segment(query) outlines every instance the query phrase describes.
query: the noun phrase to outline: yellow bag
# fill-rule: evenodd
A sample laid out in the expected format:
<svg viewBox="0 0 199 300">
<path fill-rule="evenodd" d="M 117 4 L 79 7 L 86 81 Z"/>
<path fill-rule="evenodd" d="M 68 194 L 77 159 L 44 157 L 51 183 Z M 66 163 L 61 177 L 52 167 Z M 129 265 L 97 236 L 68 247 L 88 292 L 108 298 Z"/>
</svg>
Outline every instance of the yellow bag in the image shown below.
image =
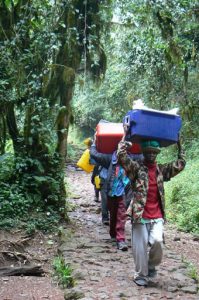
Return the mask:
<svg viewBox="0 0 199 300">
<path fill-rule="evenodd" d="M 90 154 L 89 149 L 86 149 L 83 153 L 81 157 L 77 163 L 78 168 L 79 167 L 88 173 L 92 172 L 94 168 L 94 165 L 91 165 L 89 161 L 90 159 Z"/>
<path fill-rule="evenodd" d="M 100 189 L 100 179 L 99 175 L 95 176 L 94 179 L 95 187 L 98 189 Z"/>
</svg>

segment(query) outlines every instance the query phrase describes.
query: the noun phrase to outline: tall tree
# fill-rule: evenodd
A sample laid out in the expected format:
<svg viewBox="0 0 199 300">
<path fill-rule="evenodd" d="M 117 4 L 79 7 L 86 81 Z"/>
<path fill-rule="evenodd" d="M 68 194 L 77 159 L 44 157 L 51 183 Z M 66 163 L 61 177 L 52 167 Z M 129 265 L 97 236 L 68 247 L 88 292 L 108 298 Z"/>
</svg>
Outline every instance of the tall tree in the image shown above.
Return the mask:
<svg viewBox="0 0 199 300">
<path fill-rule="evenodd" d="M 66 153 L 68 126 L 71 118 L 72 118 L 70 104 L 75 83 L 76 74 L 80 72 L 90 72 L 95 80 L 99 79 L 104 74 L 106 67 L 106 57 L 100 39 L 100 31 L 102 27 L 100 8 L 110 1 L 85 0 L 31 1 L 27 0 L 17 1 L 4 1 L 0 0 L 0 62 L 1 98 L 0 125 L 3 129 L 0 134 L 1 151 L 3 154 L 5 147 L 5 140 L 7 133 L 12 140 L 16 159 L 15 176 L 21 181 L 29 192 L 39 194 L 46 205 L 52 205 L 63 208 L 65 191 L 63 177 L 63 170 Z M 55 134 L 57 132 L 57 140 Z"/>
<path fill-rule="evenodd" d="M 185 127 L 189 135 L 198 134 L 198 130 L 192 130 L 193 128 L 197 129 L 198 102 L 198 56 L 199 48 L 198 43 L 199 37 L 198 4 L 196 0 L 188 1 L 179 0 L 171 1 L 161 1 L 157 0 L 143 1 L 138 0 L 130 1 L 119 1 L 115 0 L 115 4 L 114 17 L 111 23 L 111 40 L 106 50 L 107 56 L 108 66 L 104 83 L 97 92 L 89 93 L 85 96 L 92 101 L 93 97 L 99 98 L 99 103 L 105 103 L 112 115 L 121 120 L 126 110 L 131 108 L 133 100 L 139 97 L 143 99 L 146 105 L 158 109 L 169 109 L 175 107 L 179 107 L 181 115 L 186 123 Z"/>
</svg>

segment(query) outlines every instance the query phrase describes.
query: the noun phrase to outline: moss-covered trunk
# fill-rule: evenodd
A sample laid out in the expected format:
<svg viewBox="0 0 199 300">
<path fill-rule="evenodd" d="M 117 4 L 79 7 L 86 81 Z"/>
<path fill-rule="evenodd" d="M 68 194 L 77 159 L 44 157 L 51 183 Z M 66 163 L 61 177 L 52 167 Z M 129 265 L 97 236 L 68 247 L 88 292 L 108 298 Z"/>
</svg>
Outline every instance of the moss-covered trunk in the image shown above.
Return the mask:
<svg viewBox="0 0 199 300">
<path fill-rule="evenodd" d="M 6 114 L 6 118 L 8 131 L 13 143 L 13 147 L 16 155 L 17 155 L 20 153 L 22 153 L 24 147 L 23 146 L 23 141 L 19 134 L 19 132 L 16 119 L 15 112 L 15 108 L 14 104 L 10 103 L 11 104 L 7 105 Z"/>
<path fill-rule="evenodd" d="M 57 130 L 57 143 L 56 152 L 61 156 L 62 165 L 64 165 L 65 159 L 67 152 L 67 139 L 68 135 L 69 123 L 71 115 L 71 110 L 70 103 L 72 99 L 73 91 L 75 83 L 75 71 L 73 68 L 69 67 L 63 65 L 64 61 L 58 61 L 60 63 L 55 65 L 51 74 L 47 87 L 45 91 L 45 95 L 50 95 L 51 99 L 55 97 L 59 99 L 60 107 L 57 118 L 56 122 Z M 59 52 L 63 52 L 62 48 Z M 64 55 L 63 58 L 65 60 Z"/>
<path fill-rule="evenodd" d="M 1 112 L 0 114 L 0 155 L 3 155 L 5 153 L 6 139 L 6 121 L 4 116 Z"/>
</svg>

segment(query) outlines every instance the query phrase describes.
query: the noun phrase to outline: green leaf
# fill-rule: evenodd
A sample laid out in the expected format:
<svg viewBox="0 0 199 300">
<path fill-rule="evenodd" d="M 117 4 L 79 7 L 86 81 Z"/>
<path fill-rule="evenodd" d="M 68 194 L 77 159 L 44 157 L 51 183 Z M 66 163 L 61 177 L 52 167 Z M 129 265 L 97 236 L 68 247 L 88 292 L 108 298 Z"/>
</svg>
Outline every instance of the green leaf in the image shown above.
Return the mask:
<svg viewBox="0 0 199 300">
<path fill-rule="evenodd" d="M 37 182 L 42 183 L 46 182 L 47 180 L 47 178 L 43 176 L 33 176 L 33 177 Z"/>
<path fill-rule="evenodd" d="M 16 6 L 19 2 L 19 0 L 14 0 L 13 3 L 14 1 L 14 6 Z"/>
<path fill-rule="evenodd" d="M 5 0 L 5 4 L 7 8 L 7 9 L 11 11 L 13 6 L 14 8 L 19 2 L 19 0 Z"/>
<path fill-rule="evenodd" d="M 12 9 L 12 0 L 5 0 L 5 4 L 7 8 L 7 9 L 11 11 Z"/>
</svg>

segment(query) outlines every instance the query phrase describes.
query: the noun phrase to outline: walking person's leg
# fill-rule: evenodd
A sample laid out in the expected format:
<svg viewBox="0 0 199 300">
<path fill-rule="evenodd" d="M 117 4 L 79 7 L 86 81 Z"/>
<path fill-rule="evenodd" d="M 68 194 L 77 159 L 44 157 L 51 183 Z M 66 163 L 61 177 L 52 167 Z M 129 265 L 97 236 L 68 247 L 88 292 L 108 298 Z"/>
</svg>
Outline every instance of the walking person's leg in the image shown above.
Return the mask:
<svg viewBox="0 0 199 300">
<path fill-rule="evenodd" d="M 110 234 L 111 238 L 116 238 L 116 227 L 117 217 L 117 213 L 118 205 L 116 197 L 109 197 L 108 195 L 107 199 L 108 203 L 108 207 L 110 214 Z"/>
<path fill-rule="evenodd" d="M 106 191 L 103 187 L 102 185 L 100 192 L 101 196 L 101 209 L 102 219 L 102 223 L 105 225 L 109 225 L 109 214 L 108 210 L 107 195 Z"/>
<path fill-rule="evenodd" d="M 117 207 L 116 225 L 116 234 L 117 246 L 119 250 L 125 251 L 128 249 L 127 245 L 125 241 L 125 232 L 126 214 L 126 209 L 123 197 L 121 196 L 122 197 L 117 197 L 117 201 L 116 199 L 118 206 L 117 204 L 118 209 Z"/>
<path fill-rule="evenodd" d="M 95 202 L 99 202 L 99 192 L 101 191 L 94 186 L 95 197 L 94 200 Z"/>
<path fill-rule="evenodd" d="M 151 228 L 149 236 L 149 244 L 151 247 L 149 253 L 149 260 L 148 262 L 149 272 L 148 276 L 153 277 L 157 274 L 156 273 L 155 267 L 161 263 L 163 254 L 163 220 L 161 221 L 156 222 L 152 224 L 151 223 Z"/>
<path fill-rule="evenodd" d="M 133 224 L 132 225 L 132 249 L 135 266 L 134 282 L 139 285 L 145 286 L 148 282 L 148 248 L 149 232 L 147 226 L 147 224 L 135 223 Z"/>
</svg>

